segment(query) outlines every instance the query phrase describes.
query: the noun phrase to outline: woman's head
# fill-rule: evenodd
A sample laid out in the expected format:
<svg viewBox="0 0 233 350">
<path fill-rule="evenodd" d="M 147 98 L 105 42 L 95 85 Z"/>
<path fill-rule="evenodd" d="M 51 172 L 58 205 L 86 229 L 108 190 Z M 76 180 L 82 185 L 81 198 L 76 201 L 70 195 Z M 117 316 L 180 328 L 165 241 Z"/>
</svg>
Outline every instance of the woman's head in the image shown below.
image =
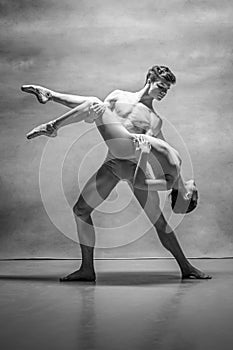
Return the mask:
<svg viewBox="0 0 233 350">
<path fill-rule="evenodd" d="M 192 211 L 197 207 L 198 201 L 198 191 L 194 181 L 192 180 L 191 180 L 186 183 L 187 184 L 187 188 L 189 188 L 189 192 L 185 195 L 179 189 L 175 189 L 173 188 L 171 192 L 171 202 L 172 210 L 176 213 L 183 214 L 188 213 Z"/>
<path fill-rule="evenodd" d="M 149 83 L 150 85 L 148 92 L 148 95 L 155 99 L 159 101 L 163 98 L 164 98 L 171 86 L 171 85 L 176 83 L 176 78 L 175 76 L 168 67 L 155 65 L 151 68 L 148 71 L 146 78 L 146 84 Z"/>
</svg>

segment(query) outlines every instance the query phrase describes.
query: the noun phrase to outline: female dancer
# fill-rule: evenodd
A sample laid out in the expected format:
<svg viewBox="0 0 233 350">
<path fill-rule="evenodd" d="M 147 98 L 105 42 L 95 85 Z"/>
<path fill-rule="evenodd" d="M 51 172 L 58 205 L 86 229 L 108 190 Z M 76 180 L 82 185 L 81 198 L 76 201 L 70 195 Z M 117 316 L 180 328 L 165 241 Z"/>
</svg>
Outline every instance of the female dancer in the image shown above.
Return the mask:
<svg viewBox="0 0 233 350">
<path fill-rule="evenodd" d="M 195 182 L 192 180 L 185 182 L 181 175 L 181 159 L 177 151 L 166 142 L 160 139 L 146 135 L 131 133 L 126 129 L 111 110 L 111 105 L 107 105 L 97 98 L 77 96 L 80 100 L 80 104 L 62 116 L 52 121 L 37 127 L 27 134 L 28 139 L 34 138 L 41 135 L 45 135 L 51 137 L 56 137 L 58 129 L 62 126 L 72 123 L 84 120 L 86 122 L 95 122 L 112 155 L 118 159 L 128 159 L 135 160 L 135 153 L 137 148 L 141 150 L 134 178 L 134 184 L 141 189 L 148 186 L 150 190 L 161 191 L 166 191 L 172 189 L 171 196 L 171 203 L 173 211 L 177 213 L 187 213 L 192 211 L 197 205 L 197 201 L 198 197 Z M 147 160 L 149 153 L 153 155 L 159 165 L 160 170 L 155 179 L 146 179 L 145 175 Z M 44 88 L 27 85 L 23 87 L 23 91 L 34 93 L 41 102 L 48 97 Z M 151 83 L 149 79 L 141 93 L 144 93 L 150 86 Z"/>
</svg>

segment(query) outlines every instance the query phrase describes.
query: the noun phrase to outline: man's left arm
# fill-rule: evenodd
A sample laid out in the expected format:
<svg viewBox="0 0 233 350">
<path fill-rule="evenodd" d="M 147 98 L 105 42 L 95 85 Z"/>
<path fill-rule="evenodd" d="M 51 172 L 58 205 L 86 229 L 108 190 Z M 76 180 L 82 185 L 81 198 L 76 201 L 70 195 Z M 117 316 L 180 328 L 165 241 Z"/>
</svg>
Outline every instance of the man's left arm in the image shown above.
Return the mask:
<svg viewBox="0 0 233 350">
<path fill-rule="evenodd" d="M 154 115 L 151 121 L 150 126 L 146 133 L 146 135 L 152 136 L 158 138 L 160 138 L 164 140 L 161 130 L 162 126 L 162 120 L 158 115 L 156 118 Z"/>
<path fill-rule="evenodd" d="M 163 134 L 161 130 L 160 130 L 158 134 L 156 135 L 155 136 L 155 137 L 160 139 L 164 141 L 166 141 Z M 153 136 L 153 135 L 152 134 L 152 136 Z"/>
<path fill-rule="evenodd" d="M 159 122 L 155 122 L 155 119 L 154 121 L 151 125 L 151 127 L 147 130 L 146 135 L 152 136 L 165 141 L 164 135 L 163 134 L 161 130 L 162 126 L 162 120 L 163 119 L 159 118 Z M 155 177 L 153 169 L 149 160 L 147 163 L 147 171 L 150 176 L 151 179 L 155 179 Z"/>
</svg>

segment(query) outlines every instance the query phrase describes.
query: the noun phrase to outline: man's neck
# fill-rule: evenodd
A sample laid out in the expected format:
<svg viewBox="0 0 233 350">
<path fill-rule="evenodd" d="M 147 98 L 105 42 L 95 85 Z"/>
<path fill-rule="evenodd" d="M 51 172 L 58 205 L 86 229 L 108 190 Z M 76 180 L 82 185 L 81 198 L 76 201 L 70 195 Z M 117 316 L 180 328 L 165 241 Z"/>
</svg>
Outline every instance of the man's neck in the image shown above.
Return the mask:
<svg viewBox="0 0 233 350">
<path fill-rule="evenodd" d="M 153 98 L 148 95 L 149 85 L 147 84 L 139 91 L 138 92 L 139 98 L 139 102 L 140 102 L 150 109 L 153 110 Z"/>
<path fill-rule="evenodd" d="M 148 96 L 144 96 L 140 99 L 139 103 L 140 102 L 146 106 L 150 109 L 153 110 L 153 98 L 151 98 L 151 97 L 147 95 Z"/>
</svg>

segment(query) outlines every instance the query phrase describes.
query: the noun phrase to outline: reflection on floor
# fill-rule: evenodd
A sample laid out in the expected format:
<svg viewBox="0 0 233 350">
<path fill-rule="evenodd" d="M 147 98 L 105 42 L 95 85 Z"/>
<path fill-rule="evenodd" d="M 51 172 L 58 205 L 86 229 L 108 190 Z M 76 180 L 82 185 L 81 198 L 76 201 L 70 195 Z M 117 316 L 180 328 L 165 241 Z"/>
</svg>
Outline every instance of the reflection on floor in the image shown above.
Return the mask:
<svg viewBox="0 0 233 350">
<path fill-rule="evenodd" d="M 233 318 L 233 260 L 192 260 L 193 265 L 213 275 L 213 280 L 203 281 L 191 280 L 184 282 L 180 281 L 179 271 L 176 264 L 173 260 L 140 260 L 96 261 L 97 283 L 60 283 L 58 278 L 76 269 L 78 261 L 14 261 L 0 262 L 0 309 L 1 313 L 0 338 L 0 349 L 5 350 L 21 349 L 26 350 L 53 350 L 103 349 L 113 350 L 161 349 L 170 350 L 229 350 L 233 348 L 233 334 L 232 330 Z"/>
</svg>

